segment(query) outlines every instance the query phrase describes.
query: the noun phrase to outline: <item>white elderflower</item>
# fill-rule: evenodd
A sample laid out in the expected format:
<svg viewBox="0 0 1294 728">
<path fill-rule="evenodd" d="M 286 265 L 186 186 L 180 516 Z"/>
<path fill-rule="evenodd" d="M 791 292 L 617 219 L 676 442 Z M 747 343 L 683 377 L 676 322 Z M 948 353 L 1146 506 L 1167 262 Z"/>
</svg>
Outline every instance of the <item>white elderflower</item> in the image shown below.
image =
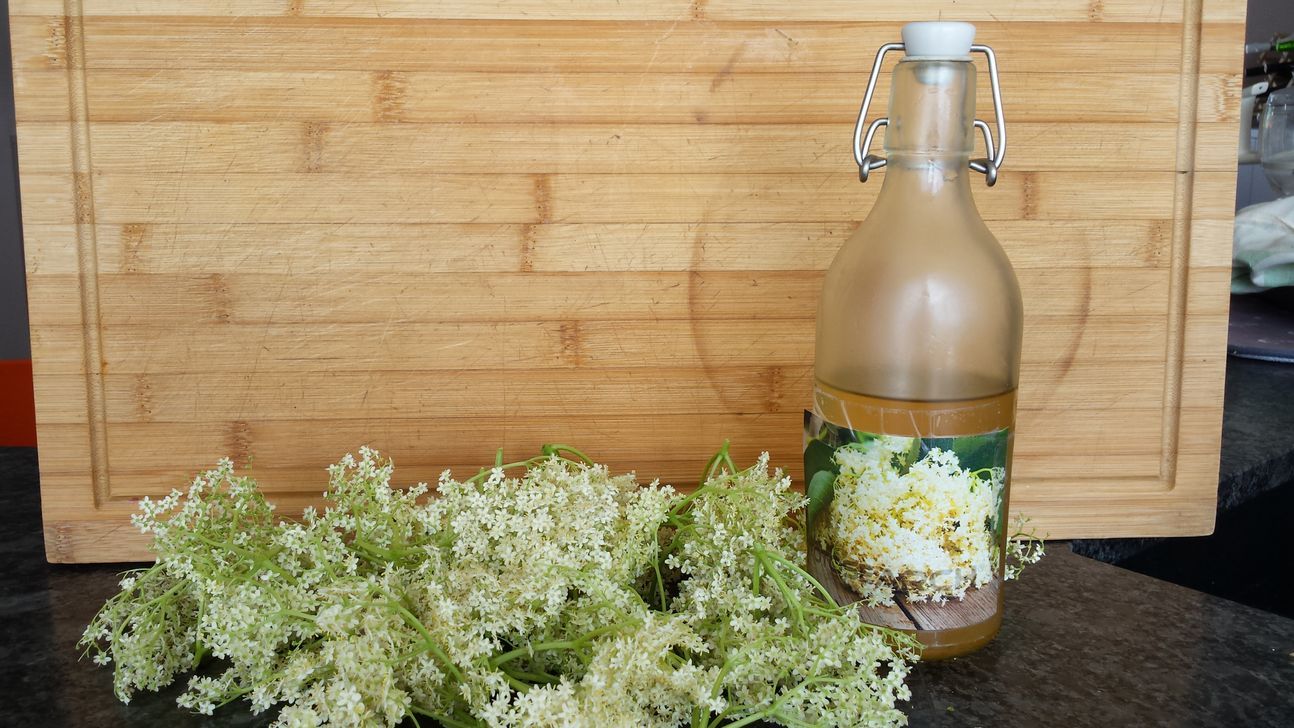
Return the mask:
<svg viewBox="0 0 1294 728">
<path fill-rule="evenodd" d="M 803 538 L 789 519 L 802 502 L 781 472 L 769 473 L 765 455 L 753 469 L 717 476 L 691 496 L 556 455 L 577 452 L 556 445 L 536 459 L 495 467 L 463 482 L 443 474 L 432 498 L 424 485 L 392 488 L 393 464 L 366 447 L 329 468 L 328 507 L 293 522 L 276 517 L 250 478 L 236 475 L 228 460 L 195 479 L 187 494 L 142 503 L 136 525 L 153 536 L 158 564 L 123 576 L 120 592 L 87 627 L 81 643 L 97 664 L 114 664 L 114 687 L 124 702 L 137 690 L 156 690 L 202 665 L 177 702 L 203 714 L 241 698 L 257 712 L 279 708 L 276 726 L 396 726 L 408 717 L 451 726 L 678 726 L 764 719 L 789 725 L 893 725 L 904 719 L 893 705 L 901 698 L 911 647 L 898 637 L 861 625 L 855 611 L 835 606 L 803 569 Z"/>
<path fill-rule="evenodd" d="M 862 624 L 856 609 L 838 607 L 805 569 L 802 531 L 790 523 L 790 516 L 803 506 L 803 498 L 789 491 L 790 481 L 781 472 L 768 473 L 766 455 L 751 469 L 714 478 L 698 491 L 685 518 L 677 519 L 682 544 L 673 561 L 690 577 L 683 582 L 675 608 L 687 615 L 709 644 L 702 664 L 718 667 L 719 676 L 711 687 L 712 698 L 725 697 L 729 704 L 720 711 L 733 718 L 752 717 L 790 725 L 849 726 L 888 726 L 905 722 L 895 703 L 908 697 L 904 681 L 916 647 L 910 639 Z"/>
<path fill-rule="evenodd" d="M 912 451 L 911 438 L 882 438 L 857 447 L 848 446 L 837 449 L 836 460 L 842 470 L 836 480 L 821 544 L 839 563 L 846 582 L 870 605 L 893 605 L 896 591 L 902 591 L 913 601 L 940 601 L 964 596 L 968 589 L 986 585 L 995 575 L 1000 556 L 994 530 L 1006 473 L 999 467 L 975 473 L 962 469 L 954 452 L 934 448 L 901 473 L 894 461 Z"/>
</svg>

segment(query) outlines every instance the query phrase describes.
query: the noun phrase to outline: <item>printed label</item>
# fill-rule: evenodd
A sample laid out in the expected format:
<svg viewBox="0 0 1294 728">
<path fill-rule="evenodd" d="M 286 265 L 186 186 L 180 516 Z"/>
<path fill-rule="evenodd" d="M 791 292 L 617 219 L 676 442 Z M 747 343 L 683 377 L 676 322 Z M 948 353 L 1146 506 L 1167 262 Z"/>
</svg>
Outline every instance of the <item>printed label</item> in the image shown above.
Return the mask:
<svg viewBox="0 0 1294 728">
<path fill-rule="evenodd" d="M 854 427 L 891 421 L 904 421 L 898 432 L 847 427 L 814 412 L 805 411 L 805 474 L 808 494 L 809 562 L 814 575 L 843 603 L 859 602 L 864 618 L 876 624 L 912 630 L 940 630 L 971 626 L 994 617 L 1000 606 L 1011 437 L 1009 426 L 966 433 L 968 427 L 1010 422 L 1015 401 L 1001 402 L 997 398 L 935 407 L 923 404 L 905 419 L 899 416 L 904 403 L 849 397 L 839 411 L 849 410 Z M 942 432 L 923 429 L 939 421 L 956 424 Z M 868 406 L 885 411 L 868 413 Z"/>
</svg>

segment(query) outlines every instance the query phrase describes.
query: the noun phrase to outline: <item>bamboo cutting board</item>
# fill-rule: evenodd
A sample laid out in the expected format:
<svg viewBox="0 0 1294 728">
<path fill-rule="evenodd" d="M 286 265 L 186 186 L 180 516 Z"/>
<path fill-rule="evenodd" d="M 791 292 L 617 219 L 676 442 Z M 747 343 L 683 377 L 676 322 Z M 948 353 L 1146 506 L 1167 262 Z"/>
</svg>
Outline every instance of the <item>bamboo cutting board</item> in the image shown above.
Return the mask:
<svg viewBox="0 0 1294 728">
<path fill-rule="evenodd" d="M 500 447 L 520 458 L 547 441 L 572 442 L 614 466 L 685 484 L 726 437 L 742 461 L 765 449 L 798 476 L 801 410 L 810 402 L 813 319 L 823 268 L 868 209 L 880 185 L 859 185 L 847 144 L 875 48 L 897 38 L 901 22 L 952 13 L 975 23 L 1000 56 L 1011 152 L 997 188 L 976 187 L 977 203 L 1019 270 L 1028 311 L 1013 503 L 1051 537 L 1198 534 L 1212 529 L 1221 416 L 1243 11 L 1242 0 L 1040 0 L 1031 3 L 714 0 L 368 0 L 10 0 L 20 163 L 47 550 L 51 561 L 109 561 L 148 557 L 127 521 L 139 497 L 167 492 L 225 455 L 247 462 L 288 512 L 325 488 L 324 465 L 366 442 L 394 456 L 402 482 L 433 479 L 448 466 L 470 474 Z"/>
</svg>

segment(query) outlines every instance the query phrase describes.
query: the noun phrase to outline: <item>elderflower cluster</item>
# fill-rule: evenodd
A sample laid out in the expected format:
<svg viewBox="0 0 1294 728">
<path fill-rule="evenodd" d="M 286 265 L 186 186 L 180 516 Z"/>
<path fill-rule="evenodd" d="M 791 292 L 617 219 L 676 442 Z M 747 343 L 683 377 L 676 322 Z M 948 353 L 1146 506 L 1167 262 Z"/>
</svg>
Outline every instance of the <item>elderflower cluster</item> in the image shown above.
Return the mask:
<svg viewBox="0 0 1294 728">
<path fill-rule="evenodd" d="M 804 505 L 804 498 L 790 491 L 791 479 L 780 472 L 769 473 L 766 453 L 750 470 L 710 480 L 699 492 L 687 518 L 678 521 L 681 548 L 667 560 L 685 575 L 675 605 L 709 642 L 709 664 L 720 671 L 710 694 L 721 702 L 709 708 L 736 720 L 756 716 L 768 721 L 791 726 L 882 726 L 904 721 L 894 704 L 911 696 L 905 682 L 916 643 L 862 624 L 855 609 L 839 606 L 804 568 L 803 530 L 790 526 L 790 516 Z"/>
<path fill-rule="evenodd" d="M 823 547 L 831 553 L 847 583 L 870 605 L 891 605 L 900 590 L 911 600 L 940 602 L 964 596 L 968 589 L 982 587 L 995 577 L 1000 557 L 995 527 L 1006 472 L 1000 467 L 974 473 L 960 467 L 956 454 L 935 447 L 904 469 L 900 466 L 913 451 L 911 438 L 886 437 L 836 450 L 836 461 L 842 471 L 836 480 L 825 529 L 819 532 Z"/>
<path fill-rule="evenodd" d="M 294 521 L 277 518 L 250 478 L 236 475 L 228 460 L 197 478 L 187 493 L 143 503 L 135 525 L 153 536 L 157 565 L 131 573 L 85 631 L 81 644 L 97 663 L 114 665 L 114 690 L 123 701 L 192 673 L 178 704 L 203 714 L 242 698 L 258 713 L 276 708 L 279 726 L 394 726 L 410 718 L 454 727 L 748 725 L 760 720 L 787 725 L 888 726 L 906 722 L 896 703 L 909 697 L 904 682 L 916 647 L 909 638 L 861 623 L 855 610 L 839 606 L 803 568 L 803 539 L 790 517 L 803 503 L 780 472 L 769 473 L 766 455 L 749 470 L 722 470 L 691 495 L 552 454 L 488 470 L 461 482 L 444 473 L 432 498 L 423 484 L 404 490 L 392 488 L 393 465 L 370 449 L 329 468 L 328 507 Z"/>
</svg>

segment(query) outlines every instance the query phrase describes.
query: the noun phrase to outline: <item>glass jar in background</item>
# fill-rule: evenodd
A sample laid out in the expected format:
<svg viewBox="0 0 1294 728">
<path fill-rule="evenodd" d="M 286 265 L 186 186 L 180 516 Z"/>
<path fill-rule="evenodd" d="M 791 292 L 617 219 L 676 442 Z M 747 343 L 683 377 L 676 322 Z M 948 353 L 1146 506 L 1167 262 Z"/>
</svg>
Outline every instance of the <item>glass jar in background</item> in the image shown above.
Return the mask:
<svg viewBox="0 0 1294 728">
<path fill-rule="evenodd" d="M 1294 89 L 1286 89 L 1270 94 L 1266 100 L 1259 128 L 1259 147 L 1260 161 L 1266 177 L 1274 191 L 1281 197 L 1294 195 Z"/>
</svg>

